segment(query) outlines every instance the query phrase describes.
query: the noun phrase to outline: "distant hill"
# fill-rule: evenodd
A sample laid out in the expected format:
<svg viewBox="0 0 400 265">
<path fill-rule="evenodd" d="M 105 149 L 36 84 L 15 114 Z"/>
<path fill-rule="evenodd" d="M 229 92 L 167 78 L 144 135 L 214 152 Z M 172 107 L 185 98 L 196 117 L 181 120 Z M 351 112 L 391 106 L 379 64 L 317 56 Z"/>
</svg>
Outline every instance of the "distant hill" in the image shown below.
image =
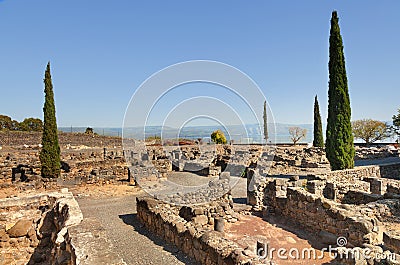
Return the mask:
<svg viewBox="0 0 400 265">
<path fill-rule="evenodd" d="M 131 138 L 141 139 L 153 136 L 162 136 L 164 138 L 181 138 L 196 139 L 198 138 L 209 139 L 212 132 L 218 129 L 222 130 L 225 134 L 228 140 L 232 139 L 237 143 L 248 143 L 246 142 L 255 143 L 260 142 L 263 138 L 261 129 L 255 124 L 249 124 L 244 126 L 240 125 L 230 125 L 225 128 L 221 126 L 191 126 L 185 127 L 180 130 L 176 128 L 159 126 L 146 126 L 144 133 L 142 127 L 133 127 L 125 128 L 124 131 L 120 128 L 93 128 L 94 132 L 101 135 L 118 136 L 122 136 L 122 130 L 124 134 L 124 137 Z M 296 126 L 307 129 L 307 137 L 300 142 L 312 142 L 312 124 L 291 124 L 275 123 L 275 134 L 273 133 L 274 127 L 271 123 L 269 126 L 271 141 L 273 141 L 272 136 L 275 135 L 275 143 L 287 143 L 291 142 L 288 130 L 289 127 Z M 60 127 L 59 130 L 66 132 L 85 132 L 86 127 Z"/>
</svg>

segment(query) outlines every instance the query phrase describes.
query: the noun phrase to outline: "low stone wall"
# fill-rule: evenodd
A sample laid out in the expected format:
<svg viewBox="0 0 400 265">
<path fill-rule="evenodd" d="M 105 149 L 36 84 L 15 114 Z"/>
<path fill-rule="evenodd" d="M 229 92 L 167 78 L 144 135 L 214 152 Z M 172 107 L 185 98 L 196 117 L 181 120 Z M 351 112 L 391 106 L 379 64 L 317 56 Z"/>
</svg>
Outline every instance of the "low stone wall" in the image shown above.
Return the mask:
<svg viewBox="0 0 400 265">
<path fill-rule="evenodd" d="M 356 204 L 367 203 L 378 199 L 381 197 L 369 194 L 383 195 L 385 192 L 396 194 L 400 194 L 400 185 L 391 179 L 400 179 L 400 164 L 389 164 L 378 166 L 367 166 L 357 167 L 353 169 L 333 171 L 322 175 L 307 175 L 307 181 L 297 179 L 299 177 L 281 178 L 285 176 L 273 176 L 269 175 L 266 177 L 260 175 L 258 171 L 254 169 L 247 169 L 247 185 L 248 189 L 247 194 L 247 202 L 253 206 L 254 210 L 261 210 L 265 202 L 265 191 L 270 182 L 275 181 L 276 191 L 286 194 L 286 187 L 297 186 L 304 186 L 310 192 L 338 202 L 342 202 Z"/>
<path fill-rule="evenodd" d="M 207 217 L 207 213 L 218 210 L 218 206 L 212 210 L 204 210 L 208 206 L 202 206 L 202 208 L 181 210 L 185 208 L 174 207 L 168 204 L 157 201 L 153 199 L 145 198 L 141 199 L 137 198 L 137 210 L 139 220 L 150 230 L 167 241 L 174 244 L 185 253 L 195 259 L 202 264 L 250 264 L 256 260 L 244 254 L 244 249 L 241 248 L 234 242 L 224 238 L 223 233 L 207 228 L 210 224 L 211 219 Z M 198 212 L 199 216 L 190 216 Z M 185 218 L 180 216 L 181 215 L 185 216 Z"/>
<path fill-rule="evenodd" d="M 59 184 L 67 186 L 85 184 L 117 184 L 126 183 L 129 178 L 127 165 L 124 158 L 118 155 L 122 155 L 122 151 L 114 149 L 110 150 L 107 148 L 104 155 L 104 150 L 98 148 L 94 149 L 74 150 L 62 150 L 61 157 L 61 175 L 58 180 Z M 40 168 L 39 151 L 26 150 L 17 152 L 0 152 L 0 185 L 3 183 L 12 183 L 14 184 L 23 183 L 26 188 L 33 187 L 37 189 L 43 186 L 40 175 Z"/>
<path fill-rule="evenodd" d="M 380 167 L 378 166 L 360 166 L 352 169 L 340 170 L 332 171 L 324 175 L 325 176 L 329 179 L 334 179 L 338 181 L 344 181 L 348 182 L 354 180 L 361 180 L 365 177 L 379 177 L 381 176 L 380 171 Z"/>
<path fill-rule="evenodd" d="M 333 171 L 326 174 L 327 178 L 333 178 L 337 180 L 349 181 L 350 180 L 361 180 L 366 177 L 372 177 L 394 179 L 400 179 L 400 163 L 395 163 L 391 164 L 366 166 L 361 166 L 353 168 L 355 169 L 341 170 Z"/>
<path fill-rule="evenodd" d="M 72 133 L 58 132 L 58 136 L 59 142 L 61 146 L 66 145 L 76 145 L 95 146 L 122 146 L 122 138 L 120 137 L 105 136 L 99 135 L 93 135 L 82 133 Z M 31 132 L 9 131 L 0 131 L 0 146 L 24 147 L 24 145 L 37 145 L 41 143 L 42 132 Z"/>
<path fill-rule="evenodd" d="M 83 217 L 78 205 L 74 199 L 72 194 L 65 190 L 61 193 L 55 193 L 41 194 L 29 197 L 17 198 L 9 198 L 0 200 L 0 264 L 76 264 L 75 250 L 68 232 L 69 227 L 79 224 Z"/>
<path fill-rule="evenodd" d="M 355 159 L 357 160 L 370 159 L 379 159 L 389 157 L 394 157 L 399 156 L 399 152 L 397 148 L 396 149 L 396 144 L 386 144 L 383 146 L 379 147 L 366 146 L 362 146 L 361 144 L 357 144 L 356 149 Z M 378 144 L 378 146 L 382 145 Z"/>
<path fill-rule="evenodd" d="M 347 207 L 329 200 L 310 193 L 299 187 L 287 187 L 287 197 L 280 197 L 270 198 L 269 206 L 273 207 L 276 213 L 283 215 L 312 230 L 319 233 L 328 239 L 332 239 L 332 243 L 336 243 L 335 241 L 337 237 L 342 236 L 346 237 L 351 244 L 355 246 L 361 246 L 365 243 L 371 244 L 378 243 L 379 239 L 379 233 L 382 233 L 379 228 L 380 222 L 375 218 L 367 218 L 359 211 L 356 206 Z"/>
<path fill-rule="evenodd" d="M 248 168 L 246 173 L 247 181 L 247 204 L 252 205 L 254 211 L 261 211 L 266 204 L 268 200 L 269 195 L 268 193 L 273 190 L 274 192 L 274 196 L 281 196 L 285 197 L 286 193 L 287 187 L 300 187 L 306 185 L 306 180 L 297 177 L 291 178 L 281 178 L 265 177 L 261 175 L 258 170 L 254 169 Z"/>
</svg>

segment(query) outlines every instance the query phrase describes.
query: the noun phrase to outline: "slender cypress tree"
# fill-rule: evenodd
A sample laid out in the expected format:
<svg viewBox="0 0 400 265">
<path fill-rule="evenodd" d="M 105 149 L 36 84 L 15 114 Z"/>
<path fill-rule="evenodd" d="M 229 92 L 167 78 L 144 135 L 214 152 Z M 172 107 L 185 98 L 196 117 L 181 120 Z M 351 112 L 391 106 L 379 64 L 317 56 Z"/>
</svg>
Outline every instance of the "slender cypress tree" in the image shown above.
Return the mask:
<svg viewBox="0 0 400 265">
<path fill-rule="evenodd" d="M 314 107 L 314 133 L 313 138 L 314 136 L 313 142 L 313 146 L 316 147 L 324 147 L 324 142 L 323 138 L 322 125 L 318 101 L 317 96 L 315 96 Z"/>
<path fill-rule="evenodd" d="M 326 137 L 326 149 L 327 157 L 331 165 L 332 170 L 346 169 L 354 167 L 354 157 L 355 153 L 353 139 L 351 123 L 351 114 L 350 99 L 348 91 L 348 86 L 346 73 L 342 39 L 338 22 L 339 21 L 336 10 L 332 12 L 329 46 L 329 68 L 328 115 Z"/>
<path fill-rule="evenodd" d="M 264 101 L 263 116 L 263 122 L 264 138 L 267 143 L 269 137 L 268 133 L 267 118 L 266 101 Z"/>
<path fill-rule="evenodd" d="M 47 178 L 55 178 L 59 177 L 60 173 L 60 149 L 58 141 L 58 134 L 55 112 L 55 108 L 53 88 L 52 83 L 50 71 L 50 62 L 49 62 L 46 69 L 44 82 L 45 86 L 44 93 L 45 91 L 45 101 L 43 110 L 44 114 L 44 122 L 42 138 L 42 149 L 40 153 L 41 169 L 41 173 L 42 177 Z"/>
</svg>

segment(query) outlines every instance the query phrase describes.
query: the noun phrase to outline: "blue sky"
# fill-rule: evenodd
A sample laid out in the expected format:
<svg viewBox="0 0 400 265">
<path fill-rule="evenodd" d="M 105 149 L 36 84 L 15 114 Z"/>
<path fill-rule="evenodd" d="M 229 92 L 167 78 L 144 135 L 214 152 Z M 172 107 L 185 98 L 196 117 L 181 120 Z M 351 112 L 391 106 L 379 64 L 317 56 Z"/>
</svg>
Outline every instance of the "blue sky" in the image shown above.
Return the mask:
<svg viewBox="0 0 400 265">
<path fill-rule="evenodd" d="M 47 61 L 51 61 L 57 111 L 58 126 L 120 127 L 130 98 L 137 87 L 152 74 L 165 67 L 183 61 L 200 59 L 224 62 L 241 70 L 250 76 L 261 88 L 268 100 L 276 122 L 287 123 L 312 123 L 314 95 L 318 95 L 323 120 L 326 120 L 328 75 L 328 44 L 331 10 L 338 10 L 345 49 L 346 62 L 353 115 L 353 119 L 370 118 L 388 121 L 400 106 L 399 72 L 400 68 L 400 38 L 399 1 L 197 1 L 81 1 L 5 0 L 0 2 L 1 47 L 0 52 L 0 112 L 21 121 L 25 117 L 42 117 L 43 95 L 43 76 Z M 262 101 L 257 108 L 262 112 Z"/>
</svg>

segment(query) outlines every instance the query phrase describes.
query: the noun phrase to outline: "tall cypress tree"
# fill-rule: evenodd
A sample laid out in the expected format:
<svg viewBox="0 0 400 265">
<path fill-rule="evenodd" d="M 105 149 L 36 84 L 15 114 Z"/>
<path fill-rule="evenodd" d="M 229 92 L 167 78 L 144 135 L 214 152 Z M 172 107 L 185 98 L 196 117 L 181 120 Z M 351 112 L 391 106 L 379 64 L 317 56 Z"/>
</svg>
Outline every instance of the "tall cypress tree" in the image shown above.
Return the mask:
<svg viewBox="0 0 400 265">
<path fill-rule="evenodd" d="M 58 134 L 55 112 L 55 108 L 53 88 L 52 83 L 50 71 L 50 62 L 49 62 L 46 69 L 44 82 L 45 86 L 44 93 L 45 91 L 45 101 L 43 110 L 44 114 L 44 121 L 42 139 L 42 149 L 40 153 L 41 169 L 41 173 L 42 177 L 47 178 L 55 178 L 59 177 L 60 173 L 60 149 L 58 141 Z"/>
<path fill-rule="evenodd" d="M 351 113 L 350 100 L 348 90 L 348 85 L 346 73 L 342 39 L 338 22 L 339 21 L 336 10 L 332 12 L 329 46 L 329 68 L 328 115 L 326 137 L 326 149 L 327 157 L 331 165 L 332 170 L 346 169 L 354 167 L 354 157 L 355 153 L 353 139 L 351 123 Z"/>
<path fill-rule="evenodd" d="M 318 101 L 317 96 L 315 96 L 314 107 L 314 131 L 313 138 L 314 136 L 313 142 L 313 146 L 316 147 L 324 147 L 324 142 L 323 138 L 322 125 Z"/>
<path fill-rule="evenodd" d="M 267 118 L 266 101 L 264 101 L 263 116 L 263 122 L 264 138 L 267 143 L 269 137 L 268 133 Z"/>
</svg>

